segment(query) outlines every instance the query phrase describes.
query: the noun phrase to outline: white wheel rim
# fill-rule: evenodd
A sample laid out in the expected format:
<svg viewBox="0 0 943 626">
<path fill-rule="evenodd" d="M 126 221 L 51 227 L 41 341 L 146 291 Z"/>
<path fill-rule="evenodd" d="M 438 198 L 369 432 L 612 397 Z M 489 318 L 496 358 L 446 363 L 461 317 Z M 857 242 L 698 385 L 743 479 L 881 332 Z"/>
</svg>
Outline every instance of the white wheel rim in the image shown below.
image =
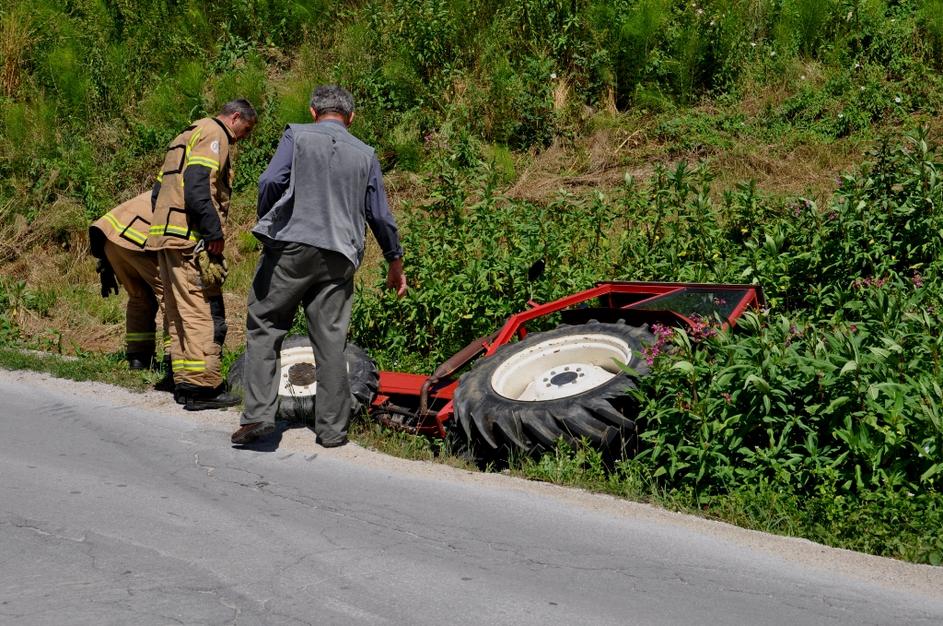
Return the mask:
<svg viewBox="0 0 943 626">
<path fill-rule="evenodd" d="M 548 339 L 515 354 L 499 366 L 492 375 L 491 384 L 496 393 L 508 399 L 531 402 L 552 400 L 578 395 L 604 384 L 622 373 L 621 365 L 631 361 L 632 350 L 625 341 L 612 335 L 587 333 Z"/>
<path fill-rule="evenodd" d="M 278 365 L 278 395 L 290 397 L 307 397 L 316 395 L 317 385 L 315 378 L 316 363 L 312 346 L 301 346 L 284 349 L 280 352 L 280 357 Z M 345 363 L 348 373 L 350 369 L 349 363 Z"/>
<path fill-rule="evenodd" d="M 312 347 L 308 346 L 283 349 L 280 354 L 279 365 L 279 386 L 278 395 L 292 397 L 315 396 L 317 384 L 314 380 L 314 373 L 315 361 Z"/>
</svg>

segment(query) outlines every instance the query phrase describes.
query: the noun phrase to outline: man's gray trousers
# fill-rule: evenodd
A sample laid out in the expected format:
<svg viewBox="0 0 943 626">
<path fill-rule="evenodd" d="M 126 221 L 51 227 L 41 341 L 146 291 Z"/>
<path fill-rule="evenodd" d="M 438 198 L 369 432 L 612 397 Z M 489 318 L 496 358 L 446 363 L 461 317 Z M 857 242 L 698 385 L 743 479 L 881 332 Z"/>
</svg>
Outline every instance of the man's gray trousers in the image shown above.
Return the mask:
<svg viewBox="0 0 943 626">
<path fill-rule="evenodd" d="M 317 388 L 315 407 L 315 430 L 319 442 L 330 445 L 346 439 L 351 409 L 351 396 L 344 352 L 352 304 L 354 265 L 340 253 L 301 244 L 290 243 L 282 247 L 265 247 L 257 267 L 248 301 L 247 326 L 247 346 L 244 375 L 246 393 L 241 424 L 262 422 L 274 424 L 277 406 L 278 382 L 276 375 L 278 357 L 283 341 L 291 326 L 299 303 L 303 306 L 307 319 L 308 333 L 313 346 L 316 366 Z"/>
</svg>

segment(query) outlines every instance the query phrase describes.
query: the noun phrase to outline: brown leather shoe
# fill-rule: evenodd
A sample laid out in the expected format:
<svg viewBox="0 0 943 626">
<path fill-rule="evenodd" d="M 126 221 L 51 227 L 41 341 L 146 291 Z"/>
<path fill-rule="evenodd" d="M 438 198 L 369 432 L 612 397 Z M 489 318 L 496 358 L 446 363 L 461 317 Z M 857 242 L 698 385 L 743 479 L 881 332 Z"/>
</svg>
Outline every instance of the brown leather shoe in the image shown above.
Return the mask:
<svg viewBox="0 0 943 626">
<path fill-rule="evenodd" d="M 243 425 L 231 435 L 231 441 L 233 444 L 242 445 L 254 442 L 258 439 L 275 431 L 275 425 L 263 422 L 256 422 Z"/>
</svg>

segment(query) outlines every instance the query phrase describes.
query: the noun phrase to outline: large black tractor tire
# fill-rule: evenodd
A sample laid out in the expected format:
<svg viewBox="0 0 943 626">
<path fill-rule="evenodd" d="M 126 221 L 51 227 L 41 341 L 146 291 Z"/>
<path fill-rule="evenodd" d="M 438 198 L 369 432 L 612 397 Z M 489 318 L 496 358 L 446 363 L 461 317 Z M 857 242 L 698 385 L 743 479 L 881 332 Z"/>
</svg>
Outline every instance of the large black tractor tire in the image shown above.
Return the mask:
<svg viewBox="0 0 943 626">
<path fill-rule="evenodd" d="M 601 453 L 607 464 L 634 451 L 636 430 L 634 418 L 636 407 L 630 395 L 635 379 L 650 371 L 642 353 L 643 348 L 654 341 L 654 336 L 645 328 L 591 321 L 577 326 L 562 326 L 551 331 L 531 334 L 521 341 L 503 346 L 490 357 L 483 359 L 461 378 L 453 399 L 458 437 L 483 460 L 488 461 L 490 456 L 537 455 L 553 449 L 561 439 L 575 446 L 584 438 Z"/>
<path fill-rule="evenodd" d="M 285 338 L 281 351 L 279 364 L 286 360 L 291 363 L 287 371 L 283 372 L 280 364 L 276 372 L 276 380 L 279 387 L 279 400 L 276 418 L 313 424 L 316 393 L 310 386 L 315 382 L 315 367 L 312 346 L 307 336 L 292 335 Z M 345 350 L 352 398 L 352 414 L 356 415 L 362 410 L 369 407 L 376 395 L 379 381 L 379 374 L 376 365 L 366 352 L 358 346 L 349 342 Z M 244 379 L 245 357 L 244 353 L 231 365 L 227 379 L 231 390 L 240 395 L 244 394 Z"/>
</svg>

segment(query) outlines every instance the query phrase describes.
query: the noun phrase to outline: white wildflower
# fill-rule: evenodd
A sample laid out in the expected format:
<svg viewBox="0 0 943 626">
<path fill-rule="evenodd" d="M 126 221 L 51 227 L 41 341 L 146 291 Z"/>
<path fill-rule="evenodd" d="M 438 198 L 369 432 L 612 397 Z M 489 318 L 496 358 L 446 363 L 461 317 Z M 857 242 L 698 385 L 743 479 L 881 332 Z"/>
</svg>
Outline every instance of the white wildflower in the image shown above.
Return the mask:
<svg viewBox="0 0 943 626">
<path fill-rule="evenodd" d="M 902 100 L 901 96 L 896 96 L 894 100 L 896 104 L 901 104 Z"/>
</svg>

